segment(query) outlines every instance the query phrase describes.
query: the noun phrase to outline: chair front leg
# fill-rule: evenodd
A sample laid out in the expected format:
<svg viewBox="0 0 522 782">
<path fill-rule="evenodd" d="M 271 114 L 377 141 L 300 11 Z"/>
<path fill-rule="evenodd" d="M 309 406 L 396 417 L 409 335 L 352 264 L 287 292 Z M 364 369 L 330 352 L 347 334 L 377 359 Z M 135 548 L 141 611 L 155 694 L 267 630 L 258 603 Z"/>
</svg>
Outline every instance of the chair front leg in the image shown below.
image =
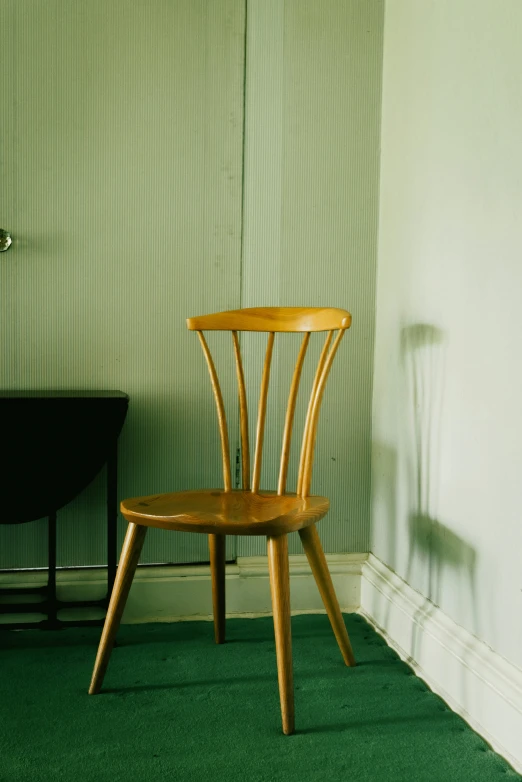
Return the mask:
<svg viewBox="0 0 522 782">
<path fill-rule="evenodd" d="M 121 619 L 139 559 L 147 530 L 146 526 L 129 523 L 121 554 L 114 585 L 102 633 L 89 690 L 89 694 L 96 694 L 100 691 L 113 647 L 115 638 Z"/>
<path fill-rule="evenodd" d="M 279 688 L 282 719 L 283 733 L 290 736 L 294 731 L 294 698 L 291 633 L 289 568 L 287 534 L 275 537 L 268 537 L 268 558 L 275 636 Z"/>
<path fill-rule="evenodd" d="M 312 525 L 298 531 L 309 563 L 320 593 L 343 658 L 347 666 L 355 666 L 356 664 L 351 645 L 342 614 L 339 605 L 316 527 Z"/>
<path fill-rule="evenodd" d="M 225 642 L 225 615 L 226 611 L 225 588 L 225 564 L 226 536 L 221 534 L 209 534 L 209 544 L 212 587 L 212 593 L 214 624 L 215 641 L 217 645 Z"/>
</svg>

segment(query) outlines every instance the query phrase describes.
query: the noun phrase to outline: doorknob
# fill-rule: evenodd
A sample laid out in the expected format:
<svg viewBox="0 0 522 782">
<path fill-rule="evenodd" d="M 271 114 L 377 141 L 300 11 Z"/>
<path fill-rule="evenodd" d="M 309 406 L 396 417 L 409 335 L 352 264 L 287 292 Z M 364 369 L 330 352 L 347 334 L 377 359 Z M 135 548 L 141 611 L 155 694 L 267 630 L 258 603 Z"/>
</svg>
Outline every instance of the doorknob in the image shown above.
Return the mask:
<svg viewBox="0 0 522 782">
<path fill-rule="evenodd" d="M 11 246 L 12 242 L 12 238 L 8 231 L 0 229 L 0 252 L 6 251 Z"/>
</svg>

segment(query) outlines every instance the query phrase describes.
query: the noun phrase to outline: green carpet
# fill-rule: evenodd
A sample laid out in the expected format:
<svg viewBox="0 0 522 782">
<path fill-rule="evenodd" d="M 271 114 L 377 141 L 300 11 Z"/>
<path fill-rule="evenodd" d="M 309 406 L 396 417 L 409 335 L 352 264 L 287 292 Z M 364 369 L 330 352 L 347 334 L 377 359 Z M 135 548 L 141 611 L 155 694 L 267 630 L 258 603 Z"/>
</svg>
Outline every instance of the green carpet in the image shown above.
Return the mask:
<svg viewBox="0 0 522 782">
<path fill-rule="evenodd" d="M 292 617 L 296 719 L 296 735 L 284 737 L 281 730 L 272 619 L 227 620 L 227 644 L 217 647 L 213 642 L 213 626 L 208 622 L 122 626 L 100 696 L 86 695 L 101 630 L 76 628 L 53 632 L 0 632 L 0 779 L 10 782 L 89 782 L 146 780 L 239 780 L 248 782 L 341 780 L 401 782 L 443 781 L 487 782 L 522 778 L 435 695 L 409 669 L 359 615 L 345 615 L 359 667 L 345 668 L 327 619 L 323 614 Z"/>
</svg>

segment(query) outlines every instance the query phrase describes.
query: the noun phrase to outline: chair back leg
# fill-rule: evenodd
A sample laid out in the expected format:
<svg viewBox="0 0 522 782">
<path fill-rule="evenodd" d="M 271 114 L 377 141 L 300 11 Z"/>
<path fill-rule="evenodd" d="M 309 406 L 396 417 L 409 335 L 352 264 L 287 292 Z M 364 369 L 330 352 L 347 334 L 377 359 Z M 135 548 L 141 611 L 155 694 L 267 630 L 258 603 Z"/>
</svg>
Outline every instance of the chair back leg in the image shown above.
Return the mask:
<svg viewBox="0 0 522 782">
<path fill-rule="evenodd" d="M 226 610 L 225 587 L 225 560 L 226 536 L 221 534 L 209 534 L 209 544 L 212 587 L 212 593 L 214 624 L 215 644 L 221 644 L 225 642 L 225 614 Z"/>
<path fill-rule="evenodd" d="M 267 541 L 270 582 L 273 612 L 279 688 L 281 707 L 283 733 L 290 736 L 294 731 L 294 696 L 291 633 L 289 568 L 287 534 L 275 537 L 268 537 Z"/>
<path fill-rule="evenodd" d="M 298 531 L 309 563 L 320 593 L 328 616 L 346 666 L 355 666 L 355 660 L 343 616 L 341 612 L 316 526 L 313 524 Z"/>
<path fill-rule="evenodd" d="M 121 619 L 139 559 L 147 530 L 146 526 L 129 523 L 121 554 L 114 585 L 102 633 L 89 690 L 89 694 L 96 694 L 100 691 L 113 647 L 115 638 Z"/>
</svg>

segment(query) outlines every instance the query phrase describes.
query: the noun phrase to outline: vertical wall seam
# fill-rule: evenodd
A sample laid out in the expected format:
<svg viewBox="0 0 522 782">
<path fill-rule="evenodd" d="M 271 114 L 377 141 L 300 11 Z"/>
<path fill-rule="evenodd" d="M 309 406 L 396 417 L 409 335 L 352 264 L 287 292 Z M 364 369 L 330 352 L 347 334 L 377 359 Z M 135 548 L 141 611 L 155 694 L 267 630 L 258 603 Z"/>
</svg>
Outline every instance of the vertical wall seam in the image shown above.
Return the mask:
<svg viewBox="0 0 522 782">
<path fill-rule="evenodd" d="M 369 383 L 370 401 L 370 413 L 369 432 L 370 436 L 369 467 L 369 504 L 368 511 L 369 515 L 368 524 L 369 534 L 367 544 L 368 552 L 372 552 L 372 543 L 373 531 L 372 527 L 373 481 L 372 455 L 373 451 L 373 415 L 374 393 L 374 383 L 376 359 L 378 281 L 380 249 L 381 196 L 382 145 L 383 107 L 384 85 L 384 46 L 386 26 L 387 5 L 384 1 L 382 13 L 382 44 L 380 48 L 381 54 L 380 81 L 378 97 L 377 110 L 379 112 L 377 148 L 378 163 L 377 168 L 375 230 L 376 234 L 375 249 L 375 270 L 372 307 L 373 311 L 373 338 L 371 367 Z"/>
<path fill-rule="evenodd" d="M 240 252 L 239 275 L 240 297 L 240 307 L 242 307 L 244 299 L 243 282 L 244 256 L 244 226 L 245 204 L 245 158 L 246 136 L 247 84 L 247 46 L 248 24 L 248 0 L 245 0 L 244 6 L 245 10 L 244 17 L 244 37 L 243 60 L 243 106 L 242 129 L 242 146 L 241 169 L 241 202 L 240 225 Z"/>
</svg>

